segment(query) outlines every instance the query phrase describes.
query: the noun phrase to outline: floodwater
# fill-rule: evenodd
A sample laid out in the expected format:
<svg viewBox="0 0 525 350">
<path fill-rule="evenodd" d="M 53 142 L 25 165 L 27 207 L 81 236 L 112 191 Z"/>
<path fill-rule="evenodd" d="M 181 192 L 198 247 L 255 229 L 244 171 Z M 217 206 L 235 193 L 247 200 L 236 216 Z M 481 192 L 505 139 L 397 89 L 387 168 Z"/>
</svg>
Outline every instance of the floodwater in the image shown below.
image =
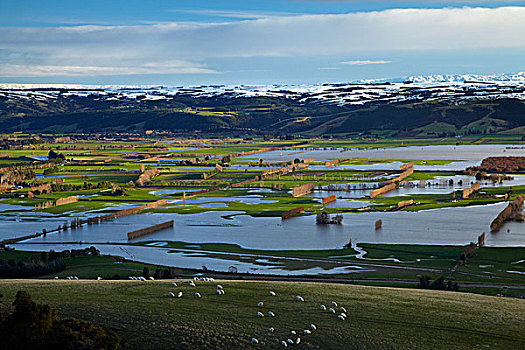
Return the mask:
<svg viewBox="0 0 525 350">
<path fill-rule="evenodd" d="M 135 241 L 179 241 L 199 243 L 214 242 L 237 244 L 247 248 L 275 250 L 286 249 L 328 249 L 342 247 L 351 240 L 355 243 L 464 245 L 476 240 L 479 234 L 487 232 L 486 242 L 487 246 L 525 246 L 525 223 L 508 222 L 497 235 L 489 232 L 489 224 L 508 203 L 479 206 L 446 208 L 413 212 L 372 212 L 344 213 L 343 225 L 315 225 L 315 216 L 302 216 L 283 221 L 276 217 L 252 217 L 236 211 L 213 211 L 196 214 L 150 213 L 124 217 L 108 222 L 31 239 L 16 245 L 17 249 L 57 250 L 96 245 L 103 253 L 123 256 L 130 259 L 157 264 L 193 268 L 206 267 L 224 271 L 233 264 L 240 272 L 287 274 L 306 274 L 356 272 L 359 268 L 350 266 L 334 266 L 327 270 L 311 265 L 290 272 L 281 262 L 265 258 L 248 258 L 234 259 L 230 256 L 200 252 L 174 252 L 168 248 L 127 246 L 127 232 L 174 219 L 174 227 L 147 236 Z M 293 155 L 297 150 L 277 151 L 258 154 L 257 158 L 273 162 L 314 157 L 318 161 L 347 158 L 435 159 L 453 159 L 461 161 L 439 166 L 416 166 L 416 170 L 459 170 L 471 165 L 477 165 L 487 156 L 524 156 L 525 149 L 512 149 L 507 145 L 468 145 L 464 146 L 448 146 L 404 147 L 364 150 L 315 150 Z M 31 211 L 31 207 L 0 204 L 0 239 L 23 237 L 45 229 L 49 231 L 76 217 L 85 218 L 96 215 L 97 210 L 86 213 L 66 213 L 58 215 Z M 465 188 L 475 181 L 473 177 L 458 175 L 428 180 L 430 186 L 420 187 L 416 180 L 413 188 L 404 187 L 387 194 L 391 196 L 436 193 L 448 193 Z M 276 202 L 257 193 L 274 191 L 270 189 L 249 189 L 250 196 L 230 197 L 200 197 L 187 200 L 181 204 L 220 208 L 230 201 L 239 201 L 247 205 Z M 306 197 L 315 198 L 336 194 L 339 199 L 327 207 L 358 208 L 370 204 L 365 200 L 347 200 L 368 196 L 369 190 L 356 190 L 350 191 L 317 190 Z M 364 170 L 398 170 L 401 162 L 361 165 L 344 165 L 339 167 Z M 524 185 L 525 175 L 514 175 L 515 179 L 500 185 L 482 182 L 482 187 Z M 158 196 L 181 193 L 184 189 L 151 191 Z M 110 209 L 118 210 L 141 204 L 141 203 L 119 205 Z M 383 222 L 382 229 L 375 231 L 374 224 L 380 218 Z M 448 185 L 448 179 L 453 179 L 454 185 Z"/>
<path fill-rule="evenodd" d="M 332 159 L 361 158 L 402 159 L 445 160 L 457 160 L 459 161 L 445 165 L 428 166 L 424 165 L 420 166 L 415 165 L 415 170 L 462 170 L 469 166 L 479 165 L 484 158 L 492 156 L 523 156 L 525 152 L 521 145 L 438 145 L 434 146 L 415 146 L 367 149 L 311 149 L 304 153 L 289 155 L 300 149 L 286 150 L 278 150 L 262 153 L 255 155 L 256 159 L 261 159 L 265 162 L 291 161 L 296 158 L 303 159 L 314 157 L 316 161 L 324 161 Z M 359 165 L 347 165 L 341 166 L 349 169 L 366 170 L 380 170 L 399 169 L 401 163 L 397 162 L 383 164 Z M 253 154 L 239 158 L 251 159 L 255 159 Z M 313 169 L 317 168 L 312 166 Z"/>
<path fill-rule="evenodd" d="M 127 232 L 171 220 L 175 222 L 173 228 L 158 232 L 139 239 L 144 241 L 155 240 L 178 241 L 201 243 L 208 242 L 218 242 L 238 244 L 244 247 L 256 249 L 324 249 L 340 247 L 346 244 L 351 239 L 355 242 L 394 244 L 418 244 L 463 245 L 475 240 L 483 232 L 489 232 L 489 224 L 507 204 L 499 203 L 490 205 L 466 207 L 445 208 L 415 212 L 378 212 L 344 213 L 343 225 L 315 225 L 315 216 L 302 216 L 283 221 L 279 218 L 271 217 L 252 217 L 239 212 L 225 211 L 218 211 L 195 214 L 144 214 L 118 218 L 111 222 L 84 227 L 80 229 L 51 234 L 30 240 L 30 242 L 50 243 L 79 242 L 101 243 L 108 242 L 127 242 Z M 486 242 L 487 246 L 525 246 L 525 223 L 511 222 L 505 225 L 500 233 L 487 235 Z M 379 218 L 384 222 L 381 230 L 375 231 L 374 224 Z M 55 218 L 41 217 L 43 221 L 52 220 L 55 228 L 61 222 Z M 10 225 L 19 232 L 20 223 L 14 222 Z M 7 232 L 10 224 L 3 224 L 2 232 Z"/>
<path fill-rule="evenodd" d="M 341 265 L 328 263 L 326 268 L 318 267 L 316 262 L 310 261 L 301 261 L 300 265 L 288 269 L 285 262 L 299 260 L 292 258 L 283 258 L 275 259 L 270 257 L 256 258 L 249 254 L 238 254 L 216 253 L 201 251 L 175 251 L 169 248 L 121 245 L 96 245 L 102 254 L 119 256 L 132 260 L 136 260 L 146 263 L 165 266 L 173 266 L 190 269 L 200 269 L 204 266 L 215 271 L 228 271 L 230 266 L 234 266 L 239 273 L 254 273 L 274 275 L 311 275 L 326 274 L 355 273 L 375 270 L 354 265 L 350 263 Z M 21 250 L 46 251 L 53 249 L 57 251 L 89 248 L 90 244 L 15 244 L 16 249 Z"/>
</svg>

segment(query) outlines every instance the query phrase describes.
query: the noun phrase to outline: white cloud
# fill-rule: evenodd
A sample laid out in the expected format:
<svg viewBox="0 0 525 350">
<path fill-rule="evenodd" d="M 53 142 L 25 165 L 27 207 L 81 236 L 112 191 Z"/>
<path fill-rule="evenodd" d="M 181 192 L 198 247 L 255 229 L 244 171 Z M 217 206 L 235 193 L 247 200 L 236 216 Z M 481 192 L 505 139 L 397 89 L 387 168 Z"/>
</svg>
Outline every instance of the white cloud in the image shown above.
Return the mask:
<svg viewBox="0 0 525 350">
<path fill-rule="evenodd" d="M 153 74 L 183 73 L 196 74 L 216 73 L 216 62 L 225 58 L 238 57 L 324 56 L 335 55 L 361 57 L 369 55 L 375 57 L 384 52 L 395 50 L 447 50 L 525 48 L 525 7 L 475 8 L 459 8 L 427 9 L 397 9 L 380 11 L 330 15 L 308 15 L 272 17 L 221 23 L 172 23 L 132 26 L 87 26 L 32 28 L 0 27 L 0 76 L 36 75 L 68 75 Z M 379 61 L 348 61 L 352 64 L 379 64 Z"/>
<path fill-rule="evenodd" d="M 385 64 L 393 63 L 391 61 L 383 60 L 355 60 L 353 61 L 347 61 L 341 62 L 341 64 L 346 65 L 359 65 L 357 66 L 364 65 Z"/>
<path fill-rule="evenodd" d="M 69 65 L 46 65 L 14 64 L 0 64 L 0 76 L 7 77 L 36 77 L 59 76 L 84 76 L 101 75 L 99 76 L 116 75 L 147 74 L 216 74 L 216 71 L 210 69 L 195 67 L 189 65 L 171 66 L 169 64 L 157 66 L 158 65 L 130 66 L 126 67 L 120 66 L 93 66 L 77 65 L 73 66 Z"/>
</svg>

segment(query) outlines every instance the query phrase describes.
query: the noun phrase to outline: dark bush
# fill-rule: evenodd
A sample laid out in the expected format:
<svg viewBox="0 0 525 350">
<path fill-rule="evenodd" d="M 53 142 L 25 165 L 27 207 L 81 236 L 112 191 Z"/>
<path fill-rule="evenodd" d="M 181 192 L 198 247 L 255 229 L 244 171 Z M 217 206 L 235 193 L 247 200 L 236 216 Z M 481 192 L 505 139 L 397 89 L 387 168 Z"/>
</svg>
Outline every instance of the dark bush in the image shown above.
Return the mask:
<svg viewBox="0 0 525 350">
<path fill-rule="evenodd" d="M 15 308 L 13 312 L 5 321 L 0 323 L 0 330 L 3 335 L 0 349 L 40 349 L 44 350 L 51 349 L 103 349 L 114 350 L 121 349 L 119 337 L 115 333 L 96 326 L 88 322 L 74 319 L 66 319 L 62 320 L 57 317 L 53 308 L 47 305 L 39 305 L 32 301 L 28 293 L 20 290 L 15 297 Z"/>
</svg>

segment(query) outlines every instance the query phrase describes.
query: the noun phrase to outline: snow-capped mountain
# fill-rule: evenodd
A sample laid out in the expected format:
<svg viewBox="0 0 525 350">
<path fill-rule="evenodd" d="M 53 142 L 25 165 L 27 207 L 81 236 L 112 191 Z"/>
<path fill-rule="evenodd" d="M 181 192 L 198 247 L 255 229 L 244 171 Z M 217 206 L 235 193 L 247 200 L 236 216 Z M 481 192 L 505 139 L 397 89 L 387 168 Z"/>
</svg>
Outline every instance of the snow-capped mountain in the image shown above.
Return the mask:
<svg viewBox="0 0 525 350">
<path fill-rule="evenodd" d="M 260 96 L 292 99 L 297 101 L 343 105 L 358 105 L 412 101 L 447 101 L 460 104 L 464 100 L 510 98 L 525 100 L 525 72 L 515 74 L 483 75 L 468 74 L 460 75 L 442 75 L 414 76 L 392 79 L 361 81 L 346 83 L 334 83 L 307 85 L 208 85 L 183 87 L 143 86 L 109 86 L 54 84 L 0 84 L 0 98 L 14 99 L 18 98 L 39 100 L 63 98 L 92 98 L 98 100 L 116 101 L 121 100 L 142 101 L 171 100 L 174 96 L 183 95 L 195 97 L 247 98 Z"/>
</svg>

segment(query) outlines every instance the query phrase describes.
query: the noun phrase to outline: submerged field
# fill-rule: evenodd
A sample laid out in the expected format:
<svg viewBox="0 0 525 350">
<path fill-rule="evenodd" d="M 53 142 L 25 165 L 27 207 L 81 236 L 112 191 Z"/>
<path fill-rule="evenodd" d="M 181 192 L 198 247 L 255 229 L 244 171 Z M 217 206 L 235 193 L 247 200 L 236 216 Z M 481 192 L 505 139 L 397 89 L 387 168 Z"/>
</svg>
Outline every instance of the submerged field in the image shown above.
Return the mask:
<svg viewBox="0 0 525 350">
<path fill-rule="evenodd" d="M 0 304 L 1 315 L 6 315 L 11 308 L 10 303 L 18 289 L 29 292 L 34 301 L 55 307 L 59 316 L 80 318 L 114 330 L 123 338 L 126 349 L 263 348 L 282 348 L 280 342 L 289 338 L 302 338 L 298 348 L 323 349 L 469 349 L 489 348 L 496 349 L 521 348 L 525 346 L 525 304 L 524 300 L 492 297 L 461 293 L 310 283 L 215 281 L 217 282 L 195 282 L 197 287 L 189 287 L 187 280 L 177 280 L 178 287 L 171 286 L 171 281 L 50 281 L 36 280 L 30 281 L 13 280 L 0 282 L 0 292 L 4 294 L 4 302 Z M 321 303 L 329 307 L 332 301 L 338 302 L 337 308 L 345 307 L 347 316 L 346 321 L 339 320 L 335 315 L 320 309 Z M 169 291 L 184 293 L 181 298 L 168 298 Z M 216 286 L 219 282 L 224 287 L 225 295 L 217 295 Z M 303 335 L 303 329 L 310 329 L 312 322 L 316 326 L 311 335 Z M 258 339 L 259 344 L 255 346 L 250 343 L 252 338 Z M 304 298 L 304 302 L 296 301 L 297 294 Z M 263 312 L 266 317 L 257 317 L 257 312 Z M 194 297 L 196 292 L 202 294 L 201 298 Z M 276 329 L 273 333 L 268 332 L 269 327 Z M 276 317 L 267 316 L 271 310 Z M 269 296 L 270 289 L 277 295 Z M 299 336 L 291 335 L 293 329 Z M 264 306 L 256 306 L 263 300 Z"/>
<path fill-rule="evenodd" d="M 493 136 L 434 139 L 382 139 L 351 137 L 346 139 L 208 138 L 179 138 L 167 136 L 98 138 L 94 136 L 72 135 L 70 139 L 46 135 L 37 140 L 31 135 L 8 135 L 10 150 L 0 150 L 0 163 L 17 183 L 0 194 L 0 240 L 14 249 L 39 251 L 81 249 L 95 245 L 105 257 L 71 261 L 59 275 L 76 274 L 87 277 L 137 274 L 143 264 L 175 267 L 188 274 L 206 269 L 221 274 L 235 268 L 240 274 L 283 275 L 352 279 L 359 283 L 413 287 L 421 275 L 440 276 L 471 284 L 462 290 L 502 295 L 504 284 L 522 285 L 525 274 L 522 248 L 525 244 L 525 224 L 508 221 L 498 233 L 490 233 L 490 223 L 517 195 L 525 193 L 525 175 L 515 171 L 500 181 L 497 177 L 477 179 L 475 175 L 463 173 L 466 167 L 478 165 L 487 156 L 520 156 L 523 148 L 520 138 Z M 86 220 L 155 202 L 164 201 L 161 205 L 129 215 L 74 229 L 56 229 L 77 220 Z M 456 268 L 464 247 L 484 232 L 487 246 L 466 264 Z M 173 227 L 130 240 L 126 233 L 174 220 Z M 396 179 L 412 162 L 414 172 L 396 181 L 396 189 L 374 198 L 370 193 Z M 316 224 L 316 215 L 342 215 L 342 225 Z M 314 183 L 312 192 L 294 196 L 293 187 Z M 462 198 L 462 192 L 478 181 L 481 188 L 467 198 Z M 285 221 L 281 219 L 284 212 L 299 208 L 304 209 Z M 64 160 L 48 161 L 50 151 L 63 156 Z M 126 263 L 115 266 L 110 256 L 126 258 Z M 55 206 L 56 201 L 77 196 L 77 200 Z M 335 202 L 322 203 L 328 196 L 335 196 Z M 519 287 L 518 292 L 508 296 L 523 296 Z M 374 228 L 380 219 L 382 227 Z M 497 286 L 488 285 L 494 279 Z"/>
</svg>

